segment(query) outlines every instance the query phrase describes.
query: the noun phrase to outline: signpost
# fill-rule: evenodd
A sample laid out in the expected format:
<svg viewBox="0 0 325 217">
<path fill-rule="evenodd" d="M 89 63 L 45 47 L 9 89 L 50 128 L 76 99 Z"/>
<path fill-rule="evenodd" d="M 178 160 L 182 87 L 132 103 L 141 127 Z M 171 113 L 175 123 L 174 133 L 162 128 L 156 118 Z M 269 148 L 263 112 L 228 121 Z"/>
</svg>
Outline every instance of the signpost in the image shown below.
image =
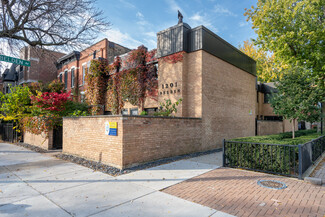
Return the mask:
<svg viewBox="0 0 325 217">
<path fill-rule="evenodd" d="M 16 58 L 3 55 L 0 55 L 0 61 L 6 61 L 4 62 L 14 63 L 18 65 L 22 65 L 25 66 L 30 67 L 31 65 L 30 61 L 20 59 Z"/>
</svg>

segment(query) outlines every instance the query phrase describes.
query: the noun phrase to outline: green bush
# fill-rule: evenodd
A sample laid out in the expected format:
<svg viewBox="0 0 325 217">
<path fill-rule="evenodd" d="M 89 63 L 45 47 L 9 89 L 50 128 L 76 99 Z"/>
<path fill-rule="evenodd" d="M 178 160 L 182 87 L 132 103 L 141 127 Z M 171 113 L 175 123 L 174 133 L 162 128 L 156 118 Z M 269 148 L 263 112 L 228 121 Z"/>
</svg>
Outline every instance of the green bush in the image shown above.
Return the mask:
<svg viewBox="0 0 325 217">
<path fill-rule="evenodd" d="M 160 102 L 160 107 L 158 112 L 154 113 L 154 116 L 170 116 L 174 113 L 177 113 L 177 108 L 182 101 L 183 99 L 181 98 L 174 103 L 172 103 L 170 99 L 165 100 L 165 102 Z"/>
<path fill-rule="evenodd" d="M 272 135 L 262 136 L 246 137 L 233 139 L 231 139 L 235 141 L 252 142 L 258 143 L 279 144 L 285 144 L 294 145 L 303 144 L 313 139 L 319 138 L 320 134 L 315 130 L 301 130 L 295 132 L 297 138 L 293 139 L 292 138 L 292 133 L 290 132 L 283 133 Z"/>
<path fill-rule="evenodd" d="M 139 114 L 143 116 L 147 115 L 149 114 L 145 111 L 143 111 Z"/>
</svg>

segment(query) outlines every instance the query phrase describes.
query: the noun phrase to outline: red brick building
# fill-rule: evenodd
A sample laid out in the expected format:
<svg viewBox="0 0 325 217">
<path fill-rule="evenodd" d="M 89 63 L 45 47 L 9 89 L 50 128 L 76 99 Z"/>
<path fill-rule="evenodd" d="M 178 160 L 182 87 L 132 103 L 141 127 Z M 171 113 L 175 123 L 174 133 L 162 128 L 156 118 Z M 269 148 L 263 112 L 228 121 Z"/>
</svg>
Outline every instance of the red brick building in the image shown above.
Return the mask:
<svg viewBox="0 0 325 217">
<path fill-rule="evenodd" d="M 80 52 L 78 51 L 74 51 L 62 57 L 57 60 L 57 76 L 59 80 L 65 83 L 65 87 L 67 91 L 73 90 L 77 85 L 80 93 L 74 93 L 82 102 L 84 99 L 84 94 L 86 90 L 85 78 L 85 74 L 86 70 L 90 67 L 90 62 L 94 59 L 103 58 L 108 59 L 110 63 L 114 60 L 114 56 L 121 55 L 130 51 L 130 49 L 110 41 L 105 38 Z"/>
<path fill-rule="evenodd" d="M 56 79 L 57 77 L 56 60 L 66 54 L 62 53 L 45 49 L 35 47 L 27 46 L 22 48 L 20 52 L 20 58 L 27 60 L 31 62 L 31 66 L 29 67 L 17 65 L 16 70 L 18 78 L 17 85 L 27 83 L 37 82 L 41 81 L 45 83 L 50 82 Z"/>
</svg>

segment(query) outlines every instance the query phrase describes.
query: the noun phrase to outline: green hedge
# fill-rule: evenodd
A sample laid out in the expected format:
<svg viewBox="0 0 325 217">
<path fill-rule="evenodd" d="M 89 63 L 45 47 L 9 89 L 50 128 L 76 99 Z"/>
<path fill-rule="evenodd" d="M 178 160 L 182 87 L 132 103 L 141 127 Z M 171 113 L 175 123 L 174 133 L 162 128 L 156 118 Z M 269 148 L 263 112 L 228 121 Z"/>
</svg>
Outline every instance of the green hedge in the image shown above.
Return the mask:
<svg viewBox="0 0 325 217">
<path fill-rule="evenodd" d="M 298 146 L 269 145 L 266 145 L 254 143 L 234 143 L 230 141 L 225 143 L 225 148 L 226 166 L 244 168 L 265 171 L 293 176 L 298 176 L 299 172 L 298 161 Z"/>
</svg>

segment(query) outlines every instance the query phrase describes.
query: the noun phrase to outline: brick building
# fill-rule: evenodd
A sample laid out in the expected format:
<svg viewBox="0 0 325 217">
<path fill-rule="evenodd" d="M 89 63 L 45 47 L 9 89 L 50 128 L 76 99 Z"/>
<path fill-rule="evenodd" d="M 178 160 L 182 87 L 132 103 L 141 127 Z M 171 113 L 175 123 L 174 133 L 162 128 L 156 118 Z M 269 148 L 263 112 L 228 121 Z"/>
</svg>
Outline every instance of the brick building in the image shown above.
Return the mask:
<svg viewBox="0 0 325 217">
<path fill-rule="evenodd" d="M 292 124 L 289 120 L 285 119 L 281 116 L 275 114 L 271 106 L 270 101 L 273 93 L 277 92 L 274 82 L 268 83 L 257 83 L 257 92 L 256 115 L 256 130 L 255 135 L 266 135 L 275 134 L 292 131 Z M 298 124 L 296 121 L 295 129 L 298 130 Z"/>
<path fill-rule="evenodd" d="M 130 49 L 115 43 L 109 41 L 105 38 L 80 52 L 78 51 L 74 51 L 68 54 L 63 56 L 57 60 L 57 76 L 59 80 L 65 83 L 65 87 L 67 91 L 71 91 L 77 86 L 79 90 L 76 94 L 81 96 L 77 96 L 79 100 L 83 101 L 84 95 L 85 90 L 86 92 L 87 85 L 85 82 L 85 75 L 86 71 L 90 66 L 90 61 L 94 59 L 103 58 L 108 59 L 109 62 L 113 62 L 115 56 L 118 56 L 126 53 L 130 51 Z"/>
<path fill-rule="evenodd" d="M 2 82 L 2 87 L 1 89 L 3 93 L 9 93 L 9 86 L 13 86 L 35 82 L 40 82 L 47 83 L 57 79 L 57 75 L 56 62 L 57 59 L 66 54 L 45 49 L 35 47 L 27 46 L 21 49 L 19 54 L 21 59 L 27 60 L 31 62 L 30 67 L 15 64 L 11 64 L 10 68 L 5 70 L 2 74 L 1 78 Z"/>
<path fill-rule="evenodd" d="M 255 61 L 237 49 L 203 26 L 192 28 L 184 22 L 157 33 L 158 83 L 158 92 L 157 101 L 145 104 L 145 109 L 156 109 L 160 103 L 169 98 L 173 102 L 183 98 L 175 118 L 143 116 L 125 116 L 124 114 L 132 115 L 141 113 L 138 107 L 126 104 L 120 116 L 100 116 L 69 118 L 64 118 L 63 125 L 63 152 L 102 162 L 121 168 L 129 167 L 141 163 L 172 156 L 214 149 L 222 147 L 222 140 L 238 137 L 255 136 L 256 100 L 257 96 L 256 73 Z M 182 61 L 171 63 L 163 61 L 164 57 L 175 54 L 183 52 Z M 104 133 L 108 122 L 114 122 L 116 126 L 116 136 L 110 136 Z M 67 84 L 71 84 L 68 73 Z M 70 65 L 64 69 L 69 71 Z"/>
<path fill-rule="evenodd" d="M 36 82 L 41 81 L 45 83 L 51 82 L 57 78 L 56 60 L 66 54 L 62 53 L 45 49 L 35 47 L 27 46 L 22 48 L 20 52 L 20 58 L 27 60 L 31 62 L 31 67 L 21 66 L 17 65 L 16 69 L 18 76 L 17 84 L 20 85 L 20 84 Z"/>
</svg>

